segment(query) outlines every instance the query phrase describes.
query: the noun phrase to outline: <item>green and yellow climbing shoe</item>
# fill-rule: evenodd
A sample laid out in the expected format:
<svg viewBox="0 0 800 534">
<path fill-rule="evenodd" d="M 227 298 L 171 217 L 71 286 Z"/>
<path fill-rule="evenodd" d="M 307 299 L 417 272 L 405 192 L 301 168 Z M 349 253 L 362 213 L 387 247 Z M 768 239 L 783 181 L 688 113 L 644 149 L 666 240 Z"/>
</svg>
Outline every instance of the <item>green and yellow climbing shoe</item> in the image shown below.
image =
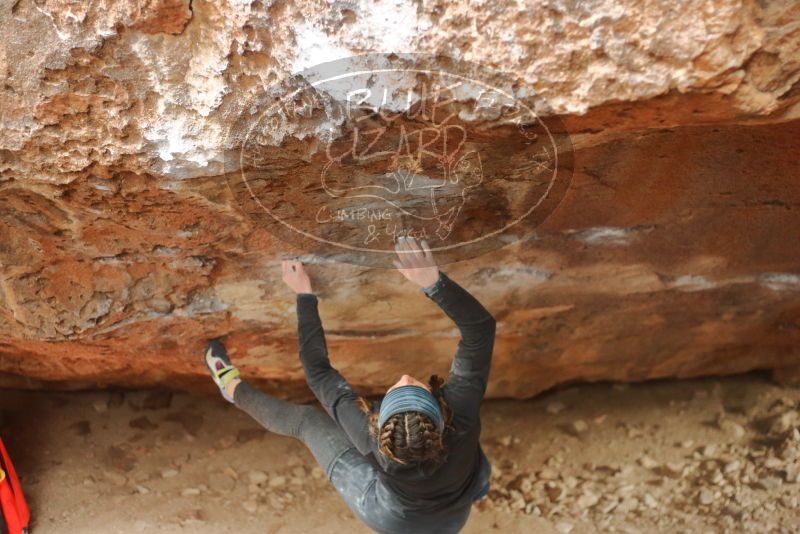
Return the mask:
<svg viewBox="0 0 800 534">
<path fill-rule="evenodd" d="M 215 339 L 208 342 L 206 347 L 204 360 L 206 366 L 211 374 L 223 397 L 230 402 L 234 404 L 234 399 L 226 392 L 226 386 L 234 379 L 240 377 L 239 371 L 232 363 L 228 356 L 225 348 L 221 341 Z"/>
</svg>

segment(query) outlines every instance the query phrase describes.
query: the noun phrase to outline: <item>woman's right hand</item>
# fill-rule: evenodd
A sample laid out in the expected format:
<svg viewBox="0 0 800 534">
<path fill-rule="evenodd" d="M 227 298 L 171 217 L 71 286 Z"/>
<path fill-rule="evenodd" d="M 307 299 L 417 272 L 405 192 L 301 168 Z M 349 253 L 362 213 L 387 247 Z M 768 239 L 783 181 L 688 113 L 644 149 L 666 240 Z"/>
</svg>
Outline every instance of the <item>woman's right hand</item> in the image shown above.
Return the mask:
<svg viewBox="0 0 800 534">
<path fill-rule="evenodd" d="M 296 293 L 312 293 L 310 280 L 304 269 L 303 263 L 299 260 L 282 260 L 282 277 L 284 282 Z"/>
<path fill-rule="evenodd" d="M 420 246 L 413 236 L 400 236 L 396 242 L 395 249 L 398 256 L 398 260 L 393 260 L 393 263 L 405 278 L 423 288 L 433 285 L 439 279 L 439 269 L 435 262 L 431 251 L 426 241 L 422 240 Z"/>
</svg>

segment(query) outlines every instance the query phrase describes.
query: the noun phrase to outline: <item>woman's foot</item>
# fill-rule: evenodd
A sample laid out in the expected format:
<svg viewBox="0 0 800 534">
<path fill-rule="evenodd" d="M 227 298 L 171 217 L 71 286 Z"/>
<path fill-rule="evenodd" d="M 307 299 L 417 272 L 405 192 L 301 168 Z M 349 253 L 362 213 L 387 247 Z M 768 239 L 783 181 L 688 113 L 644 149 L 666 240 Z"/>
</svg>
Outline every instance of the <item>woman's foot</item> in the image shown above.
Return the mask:
<svg viewBox="0 0 800 534">
<path fill-rule="evenodd" d="M 222 342 L 218 338 L 208 342 L 206 347 L 204 360 L 206 366 L 211 374 L 212 378 L 220 390 L 223 397 L 230 402 L 234 404 L 234 392 L 236 387 L 241 380 L 239 370 L 232 363 Z"/>
</svg>

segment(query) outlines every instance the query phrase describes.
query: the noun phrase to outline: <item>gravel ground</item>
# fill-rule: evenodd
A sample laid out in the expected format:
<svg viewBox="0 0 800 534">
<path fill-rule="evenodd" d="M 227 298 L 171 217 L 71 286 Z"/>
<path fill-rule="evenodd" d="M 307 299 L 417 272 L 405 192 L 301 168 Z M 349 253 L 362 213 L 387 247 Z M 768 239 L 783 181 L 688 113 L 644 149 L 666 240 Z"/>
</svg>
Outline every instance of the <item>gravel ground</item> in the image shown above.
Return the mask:
<svg viewBox="0 0 800 534">
<path fill-rule="evenodd" d="M 685 533 L 800 532 L 800 389 L 779 388 L 759 373 L 729 378 L 623 384 L 589 384 L 554 390 L 529 401 L 486 401 L 482 411 L 484 447 L 493 464 L 493 487 L 487 498 L 476 504 L 465 532 L 548 533 Z M 34 517 L 32 534 L 171 532 L 303 533 L 368 532 L 350 513 L 300 442 L 270 434 L 225 400 L 157 390 L 139 391 L 37 392 L 0 389 L 0 431 L 20 471 Z"/>
</svg>

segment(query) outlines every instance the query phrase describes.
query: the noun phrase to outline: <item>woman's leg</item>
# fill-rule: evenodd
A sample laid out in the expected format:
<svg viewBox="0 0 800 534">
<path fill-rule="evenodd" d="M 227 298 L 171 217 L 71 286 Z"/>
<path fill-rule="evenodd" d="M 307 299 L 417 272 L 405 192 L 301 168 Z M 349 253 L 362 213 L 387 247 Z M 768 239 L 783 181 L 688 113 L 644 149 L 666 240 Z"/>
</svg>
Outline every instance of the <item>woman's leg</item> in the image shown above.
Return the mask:
<svg viewBox="0 0 800 534">
<path fill-rule="evenodd" d="M 386 530 L 383 520 L 375 519 L 381 512 L 374 506 L 368 507 L 367 493 L 377 479 L 377 473 L 374 467 L 360 454 L 337 424 L 327 413 L 313 406 L 293 404 L 265 394 L 243 380 L 232 389 L 235 405 L 250 415 L 269 431 L 301 439 L 308 447 L 334 487 L 348 506 L 359 519 L 379 533 L 406 533 L 407 529 Z"/>
<path fill-rule="evenodd" d="M 448 511 L 445 517 L 422 517 L 410 521 L 386 509 L 378 498 L 374 485 L 379 481 L 376 469 L 351 443 L 346 435 L 328 414 L 313 406 L 293 404 L 263 393 L 245 381 L 240 381 L 233 390 L 235 405 L 250 415 L 269 431 L 299 439 L 308 447 L 332 484 L 356 517 L 377 532 L 387 534 L 396 534 L 414 531 L 444 533 L 457 532 L 466 521 L 469 510 L 454 514 Z"/>
<path fill-rule="evenodd" d="M 243 381 L 236 385 L 233 394 L 235 405 L 247 413 L 269 431 L 299 439 L 309 448 L 312 454 L 329 479 L 334 462 L 346 451 L 354 447 L 345 434 L 327 413 L 313 406 L 293 404 L 263 393 L 247 382 Z"/>
</svg>

